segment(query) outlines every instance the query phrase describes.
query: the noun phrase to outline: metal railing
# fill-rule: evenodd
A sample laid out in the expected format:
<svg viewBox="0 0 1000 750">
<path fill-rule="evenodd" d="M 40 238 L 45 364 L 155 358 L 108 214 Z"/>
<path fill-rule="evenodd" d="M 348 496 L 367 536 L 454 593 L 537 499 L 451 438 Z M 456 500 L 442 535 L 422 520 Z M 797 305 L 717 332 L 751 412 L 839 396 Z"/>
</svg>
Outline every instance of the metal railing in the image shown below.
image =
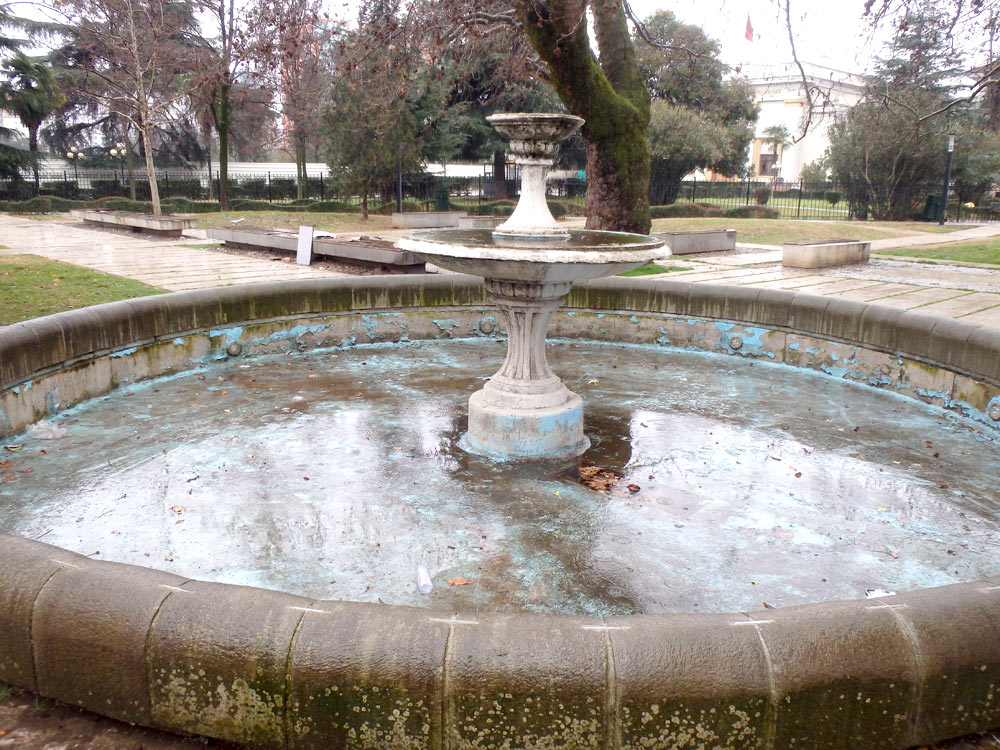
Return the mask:
<svg viewBox="0 0 1000 750">
<path fill-rule="evenodd" d="M 902 187 L 838 182 L 789 182 L 766 180 L 723 181 L 687 180 L 681 183 L 676 199 L 677 204 L 696 203 L 712 215 L 716 209 L 722 212 L 746 206 L 759 205 L 776 210 L 780 219 L 807 220 L 865 220 L 869 219 L 937 221 L 939 217 L 941 185 L 910 185 Z M 952 186 L 947 207 L 947 221 L 1000 222 L 1000 191 L 983 188 L 969 193 Z M 654 206 L 667 191 L 668 185 L 654 183 L 650 190 L 650 200 Z"/>
<path fill-rule="evenodd" d="M 723 181 L 687 180 L 681 181 L 674 204 L 697 204 L 709 215 L 723 215 L 741 207 L 760 205 L 776 210 L 780 219 L 839 220 L 879 218 L 938 221 L 940 185 L 895 187 L 893 192 L 886 186 L 828 182 L 817 183 L 764 180 Z M 32 172 L 25 172 L 21 180 L 0 180 L 0 200 L 25 200 L 41 195 L 77 200 L 90 200 L 108 197 L 130 197 L 129 180 L 124 170 L 66 169 L 40 171 L 37 185 Z M 427 174 L 403 175 L 402 189 L 406 210 L 435 210 L 445 201 L 482 203 L 494 200 L 498 193 L 493 177 L 488 170 L 476 177 L 441 177 Z M 229 177 L 229 200 L 245 199 L 273 203 L 291 202 L 299 198 L 296 178 L 269 172 L 241 173 Z M 156 172 L 160 198 L 185 198 L 193 200 L 217 200 L 219 177 L 213 172 L 176 168 Z M 948 221 L 1000 222 L 1000 190 L 980 189 L 973 194 L 956 186 L 951 189 L 947 209 Z M 358 195 L 345 194 L 328 174 L 307 175 L 304 199 L 312 201 L 334 200 L 355 205 L 362 201 Z M 587 190 L 585 179 L 550 179 L 547 188 L 550 197 L 579 203 Z M 663 205 L 673 186 L 654 181 L 650 187 L 650 201 L 653 206 Z M 137 200 L 149 200 L 149 186 L 144 168 L 133 172 Z M 370 204 L 396 202 L 397 183 L 370 197 Z M 506 179 L 502 195 L 508 195 L 517 182 Z M 691 215 L 678 208 L 676 215 Z"/>
</svg>

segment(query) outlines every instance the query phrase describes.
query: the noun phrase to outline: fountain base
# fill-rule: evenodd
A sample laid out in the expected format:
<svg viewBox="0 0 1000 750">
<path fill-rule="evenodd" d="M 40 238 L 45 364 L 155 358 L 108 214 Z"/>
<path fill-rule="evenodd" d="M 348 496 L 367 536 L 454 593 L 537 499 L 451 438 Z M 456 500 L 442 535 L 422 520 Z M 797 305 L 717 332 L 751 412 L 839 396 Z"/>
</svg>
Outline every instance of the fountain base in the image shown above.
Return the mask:
<svg viewBox="0 0 1000 750">
<path fill-rule="evenodd" d="M 565 389 L 567 399 L 561 404 L 548 407 L 519 408 L 492 404 L 488 394 L 484 389 L 474 393 L 469 400 L 469 417 L 468 430 L 460 442 L 460 447 L 473 454 L 506 458 L 537 459 L 555 459 L 575 457 L 585 452 L 591 445 L 583 431 L 583 403 L 579 395 Z"/>
</svg>

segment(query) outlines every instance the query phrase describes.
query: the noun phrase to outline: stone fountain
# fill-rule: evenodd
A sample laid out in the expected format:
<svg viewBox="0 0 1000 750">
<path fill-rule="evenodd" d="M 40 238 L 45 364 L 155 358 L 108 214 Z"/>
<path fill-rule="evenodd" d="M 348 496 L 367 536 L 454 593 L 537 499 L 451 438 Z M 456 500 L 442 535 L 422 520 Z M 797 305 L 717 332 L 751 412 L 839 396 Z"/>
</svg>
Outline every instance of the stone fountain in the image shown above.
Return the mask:
<svg viewBox="0 0 1000 750">
<path fill-rule="evenodd" d="M 417 253 L 444 269 L 483 276 L 489 295 L 502 314 L 508 334 L 508 350 L 502 366 L 469 401 L 468 430 L 461 445 L 471 453 L 507 458 L 552 458 L 577 456 L 591 445 L 583 430 L 583 399 L 568 389 L 550 368 L 545 355 L 545 338 L 551 317 L 565 299 L 573 282 L 599 278 L 629 270 L 666 254 L 662 241 L 645 235 L 564 228 L 553 219 L 545 198 L 546 178 L 562 142 L 581 127 L 583 119 L 569 115 L 538 113 L 503 113 L 486 118 L 508 140 L 522 175 L 520 200 L 510 218 L 494 230 L 434 230 L 418 232 L 397 242 L 397 247 Z"/>
</svg>

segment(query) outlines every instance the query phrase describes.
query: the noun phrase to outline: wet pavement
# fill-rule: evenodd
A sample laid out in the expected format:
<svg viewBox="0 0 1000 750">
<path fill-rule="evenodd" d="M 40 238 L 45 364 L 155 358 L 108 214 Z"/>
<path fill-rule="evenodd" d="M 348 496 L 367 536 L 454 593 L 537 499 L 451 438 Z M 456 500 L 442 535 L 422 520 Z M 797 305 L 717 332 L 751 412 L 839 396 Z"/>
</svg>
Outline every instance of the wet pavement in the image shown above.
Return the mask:
<svg viewBox="0 0 1000 750">
<path fill-rule="evenodd" d="M 594 446 L 581 459 L 617 478 L 607 493 L 580 484 L 578 462 L 504 463 L 471 456 L 458 448 L 467 396 L 499 367 L 505 345 L 494 339 L 385 345 L 236 359 L 194 372 L 148 381 L 58 414 L 61 439 L 13 438 L 23 449 L 2 455 L 7 464 L 0 490 L 0 522 L 6 530 L 94 557 L 161 568 L 183 576 L 283 590 L 311 597 L 483 611 L 524 611 L 606 615 L 648 612 L 744 611 L 836 599 L 864 598 L 866 589 L 901 591 L 976 579 L 1000 572 L 1000 507 L 991 476 L 980 467 L 1000 463 L 1000 438 L 948 412 L 883 391 L 769 363 L 665 348 L 558 341 L 549 346 L 552 368 L 586 401 L 586 428 Z M 424 597 L 416 589 L 415 570 L 421 563 L 431 571 L 435 589 Z"/>
<path fill-rule="evenodd" d="M 0 251 L 0 255 L 28 253 L 97 270 L 109 274 L 133 279 L 157 288 L 175 291 L 284 280 L 344 276 L 345 274 L 312 266 L 300 266 L 284 259 L 273 261 L 266 258 L 250 258 L 227 254 L 210 249 L 190 246 L 206 241 L 195 239 L 166 240 L 117 231 L 85 227 L 82 222 L 71 220 L 35 221 L 27 218 L 0 214 L 0 244 L 9 248 Z"/>
</svg>

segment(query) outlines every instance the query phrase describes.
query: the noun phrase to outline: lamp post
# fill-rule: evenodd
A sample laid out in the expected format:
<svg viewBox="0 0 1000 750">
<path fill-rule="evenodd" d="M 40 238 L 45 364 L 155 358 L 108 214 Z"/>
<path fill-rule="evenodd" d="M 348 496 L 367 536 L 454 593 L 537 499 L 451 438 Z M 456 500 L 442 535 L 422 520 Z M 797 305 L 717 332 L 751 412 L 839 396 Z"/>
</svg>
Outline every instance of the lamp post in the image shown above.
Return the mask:
<svg viewBox="0 0 1000 750">
<path fill-rule="evenodd" d="M 79 190 L 78 161 L 84 155 L 76 147 L 71 147 L 65 156 L 73 163 L 74 169 L 74 174 L 76 190 Z"/>
<path fill-rule="evenodd" d="M 119 157 L 121 168 L 121 177 L 120 184 L 123 184 L 125 173 L 125 144 L 121 142 L 116 142 L 114 146 L 110 149 L 109 154 L 113 157 Z"/>
<path fill-rule="evenodd" d="M 944 225 L 946 221 L 946 212 L 950 179 L 953 157 L 955 138 L 955 134 L 949 134 L 947 144 L 946 165 L 943 183 L 941 204 L 939 218 L 939 225 Z"/>
</svg>

